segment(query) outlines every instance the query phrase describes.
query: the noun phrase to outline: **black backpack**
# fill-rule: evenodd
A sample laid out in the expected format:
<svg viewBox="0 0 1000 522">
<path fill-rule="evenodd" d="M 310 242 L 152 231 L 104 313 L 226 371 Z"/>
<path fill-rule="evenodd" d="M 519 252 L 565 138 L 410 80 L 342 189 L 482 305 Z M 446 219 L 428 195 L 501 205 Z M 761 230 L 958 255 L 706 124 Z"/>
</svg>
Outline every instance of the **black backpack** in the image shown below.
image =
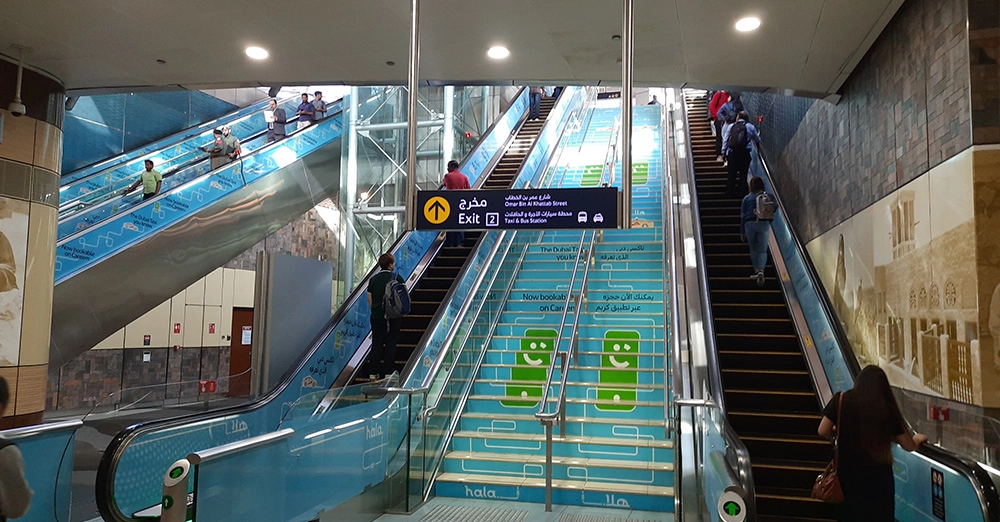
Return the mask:
<svg viewBox="0 0 1000 522">
<path fill-rule="evenodd" d="M 748 144 L 748 136 L 745 121 L 739 120 L 733 124 L 730 130 L 727 143 L 727 147 L 730 151 L 746 149 Z"/>
</svg>

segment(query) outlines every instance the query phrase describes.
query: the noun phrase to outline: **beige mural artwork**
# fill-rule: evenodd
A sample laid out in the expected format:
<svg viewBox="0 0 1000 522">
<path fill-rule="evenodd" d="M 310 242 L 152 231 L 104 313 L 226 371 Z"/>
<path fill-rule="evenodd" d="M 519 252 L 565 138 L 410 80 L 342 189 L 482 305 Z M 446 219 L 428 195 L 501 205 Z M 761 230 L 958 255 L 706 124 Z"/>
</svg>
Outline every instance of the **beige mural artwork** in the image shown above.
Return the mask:
<svg viewBox="0 0 1000 522">
<path fill-rule="evenodd" d="M 1000 374 L 988 351 L 981 350 L 980 337 L 977 274 L 976 218 L 973 201 L 973 153 L 971 149 L 943 163 L 809 243 L 807 247 L 860 363 L 882 366 L 894 386 L 966 403 L 984 405 L 984 380 L 993 384 Z"/>
<path fill-rule="evenodd" d="M 29 202 L 0 197 L 0 367 L 17 366 L 19 358 L 20 338 L 23 303 L 23 287 L 27 246 Z"/>
</svg>

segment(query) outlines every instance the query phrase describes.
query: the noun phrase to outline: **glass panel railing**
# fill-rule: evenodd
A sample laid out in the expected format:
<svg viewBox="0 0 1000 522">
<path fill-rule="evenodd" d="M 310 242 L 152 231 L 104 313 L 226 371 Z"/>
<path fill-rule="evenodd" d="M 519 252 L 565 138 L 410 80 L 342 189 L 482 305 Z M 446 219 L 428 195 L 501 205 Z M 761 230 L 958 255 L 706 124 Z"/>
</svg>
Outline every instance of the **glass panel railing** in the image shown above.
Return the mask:
<svg viewBox="0 0 1000 522">
<path fill-rule="evenodd" d="M 70 522 L 70 514 L 73 464 L 76 430 L 83 424 L 77 421 L 63 421 L 23 428 L 0 431 L 0 438 L 15 443 L 21 453 L 25 466 L 25 477 L 33 493 L 27 513 L 16 520 L 28 522 Z"/>
<path fill-rule="evenodd" d="M 138 174 L 109 184 L 101 189 L 81 197 L 71 204 L 62 205 L 59 212 L 58 240 L 96 224 L 110 217 L 126 211 L 142 202 L 142 190 L 127 192 L 137 179 Z M 210 162 L 207 153 L 200 152 L 196 154 L 192 153 L 189 157 L 178 158 L 169 165 L 156 168 L 163 177 L 161 188 L 161 194 L 169 191 L 207 173 L 211 170 Z M 241 144 L 242 157 L 248 155 L 265 146 L 266 132 L 260 132 L 253 135 L 245 136 Z"/>
<path fill-rule="evenodd" d="M 688 131 L 690 127 L 683 93 L 677 90 L 667 88 L 665 99 L 671 110 L 665 113 L 664 127 L 671 130 L 664 133 L 664 161 L 671 171 L 665 183 L 663 201 L 671 206 L 667 211 L 665 252 L 669 252 L 669 277 L 671 281 L 670 328 L 672 356 L 674 407 L 673 424 L 676 428 L 678 473 L 677 492 L 679 520 L 717 520 L 719 511 L 718 502 L 723 495 L 730 495 L 740 511 L 746 511 L 748 521 L 753 519 L 755 511 L 754 486 L 748 450 L 731 426 L 726 414 L 718 357 L 701 226 L 699 203 L 695 188 L 693 155 Z"/>
<path fill-rule="evenodd" d="M 498 296 L 505 296 L 521 255 L 512 255 L 512 248 L 524 249 L 537 240 L 540 232 L 508 232 L 492 231 L 485 233 L 466 268 L 447 296 L 417 352 L 411 358 L 401 388 L 388 388 L 387 398 L 365 401 L 366 385 L 346 388 L 329 407 L 319 407 L 330 395 L 320 391 L 290 404 L 279 428 L 294 430 L 286 463 L 271 467 L 283 476 L 273 484 L 285 485 L 286 519 L 305 520 L 333 507 L 385 479 L 393 508 L 409 510 L 425 499 L 440 456 L 488 342 L 487 337 L 503 306 Z M 545 161 L 535 161 L 535 170 L 521 170 L 518 180 L 523 183 L 544 167 Z M 538 142 L 531 154 L 549 156 L 554 142 Z M 195 494 L 196 512 L 201 513 L 200 499 Z M 344 485 L 333 492 L 328 484 L 335 483 Z M 563 120 L 549 120 L 551 125 L 563 125 Z M 197 491 L 202 491 L 201 474 Z"/>
<path fill-rule="evenodd" d="M 303 130 L 282 141 L 271 144 L 237 162 L 226 165 L 171 191 L 142 202 L 129 211 L 111 216 L 100 224 L 64 238 L 56 245 L 55 282 L 59 283 L 112 255 L 190 216 L 194 213 L 249 185 L 294 163 L 300 158 L 328 145 L 340 138 L 342 131 L 342 120 L 340 116 L 333 116 Z"/>
<path fill-rule="evenodd" d="M 298 365 L 274 391 L 250 405 L 201 416 L 150 425 L 138 425 L 121 434 L 107 451 L 98 474 L 98 502 L 102 515 L 111 520 L 126 520 L 131 514 L 159 502 L 160 480 L 164 469 L 187 452 L 222 445 L 271 432 L 279 426 L 290 405 L 296 404 L 301 408 L 310 403 L 316 406 L 369 334 L 369 310 L 363 287 L 358 287 L 336 314 L 326 331 Z M 512 105 L 468 158 L 462 168 L 472 180 L 482 175 L 494 156 L 505 143 L 527 106 L 527 95 L 525 91 Z M 397 272 L 407 280 L 430 250 L 438 234 L 431 232 L 411 232 L 402 237 L 390 250 L 395 255 Z M 338 412 L 349 408 L 332 408 Z"/>
<path fill-rule="evenodd" d="M 810 259 L 788 221 L 780 194 L 775 191 L 765 152 L 755 145 L 749 174 L 763 178 L 768 191 L 775 195 L 779 208 L 772 223 L 771 253 L 779 269 L 786 298 L 793 310 L 793 318 L 801 317 L 802 327 L 798 335 L 803 339 L 804 352 L 822 400 L 829 401 L 834 392 L 849 390 L 860 367 L 845 333 L 836 318 L 833 308 Z M 943 508 L 948 519 L 996 521 L 1000 518 L 1000 496 L 987 470 L 972 460 L 966 459 L 938 447 L 926 445 L 914 452 L 905 452 L 897 446 L 893 449 L 896 496 L 896 519 L 901 520 L 933 520 L 928 514 Z M 935 485 L 945 484 L 937 498 L 932 498 L 932 478 Z M 909 419 L 923 419 L 927 411 L 915 414 L 911 409 Z M 935 509 L 935 502 L 944 504 Z M 960 448 L 962 443 L 956 441 L 955 446 Z"/>
<path fill-rule="evenodd" d="M 85 200 L 107 190 L 108 185 L 127 179 L 134 179 L 143 169 L 143 162 L 147 159 L 153 160 L 157 169 L 161 171 L 192 160 L 201 155 L 200 147 L 212 142 L 213 129 L 224 126 L 230 126 L 237 137 L 250 136 L 267 128 L 263 112 L 270 102 L 262 101 L 223 117 L 186 130 L 127 153 L 66 175 L 61 179 L 60 198 L 60 209 L 76 204 L 81 198 Z M 294 115 L 298 102 L 298 96 L 278 101 L 288 114 Z"/>
</svg>

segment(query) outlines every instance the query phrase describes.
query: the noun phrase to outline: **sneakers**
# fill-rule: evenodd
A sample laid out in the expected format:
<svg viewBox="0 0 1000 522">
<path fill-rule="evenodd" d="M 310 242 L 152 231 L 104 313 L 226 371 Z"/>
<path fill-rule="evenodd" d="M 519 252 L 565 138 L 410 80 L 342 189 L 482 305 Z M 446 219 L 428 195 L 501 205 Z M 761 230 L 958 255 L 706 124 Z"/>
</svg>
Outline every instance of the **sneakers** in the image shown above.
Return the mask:
<svg viewBox="0 0 1000 522">
<path fill-rule="evenodd" d="M 725 159 L 722 155 L 718 155 L 716 161 L 719 162 L 724 162 L 725 160 Z"/>
<path fill-rule="evenodd" d="M 756 283 L 758 287 L 763 287 L 764 285 L 765 279 L 764 272 L 760 271 L 755 274 Z"/>
</svg>

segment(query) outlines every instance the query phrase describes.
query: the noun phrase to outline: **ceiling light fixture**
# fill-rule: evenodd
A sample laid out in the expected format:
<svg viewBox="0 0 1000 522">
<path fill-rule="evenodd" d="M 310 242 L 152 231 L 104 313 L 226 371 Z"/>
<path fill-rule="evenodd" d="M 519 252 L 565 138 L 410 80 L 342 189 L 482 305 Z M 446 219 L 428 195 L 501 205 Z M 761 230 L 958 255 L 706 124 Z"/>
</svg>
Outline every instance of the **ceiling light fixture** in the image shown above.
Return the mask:
<svg viewBox="0 0 1000 522">
<path fill-rule="evenodd" d="M 245 49 L 245 54 L 252 59 L 257 60 L 262 60 L 268 58 L 269 54 L 267 50 L 260 47 L 254 46 L 250 46 Z"/>
<path fill-rule="evenodd" d="M 761 24 L 761 19 L 754 17 L 746 17 L 736 22 L 735 27 L 737 31 L 744 32 L 748 32 L 753 31 L 759 28 Z"/>
<path fill-rule="evenodd" d="M 505 59 L 510 55 L 510 51 L 506 47 L 500 46 L 493 46 L 488 50 L 487 54 L 490 58 L 495 59 Z"/>
</svg>

